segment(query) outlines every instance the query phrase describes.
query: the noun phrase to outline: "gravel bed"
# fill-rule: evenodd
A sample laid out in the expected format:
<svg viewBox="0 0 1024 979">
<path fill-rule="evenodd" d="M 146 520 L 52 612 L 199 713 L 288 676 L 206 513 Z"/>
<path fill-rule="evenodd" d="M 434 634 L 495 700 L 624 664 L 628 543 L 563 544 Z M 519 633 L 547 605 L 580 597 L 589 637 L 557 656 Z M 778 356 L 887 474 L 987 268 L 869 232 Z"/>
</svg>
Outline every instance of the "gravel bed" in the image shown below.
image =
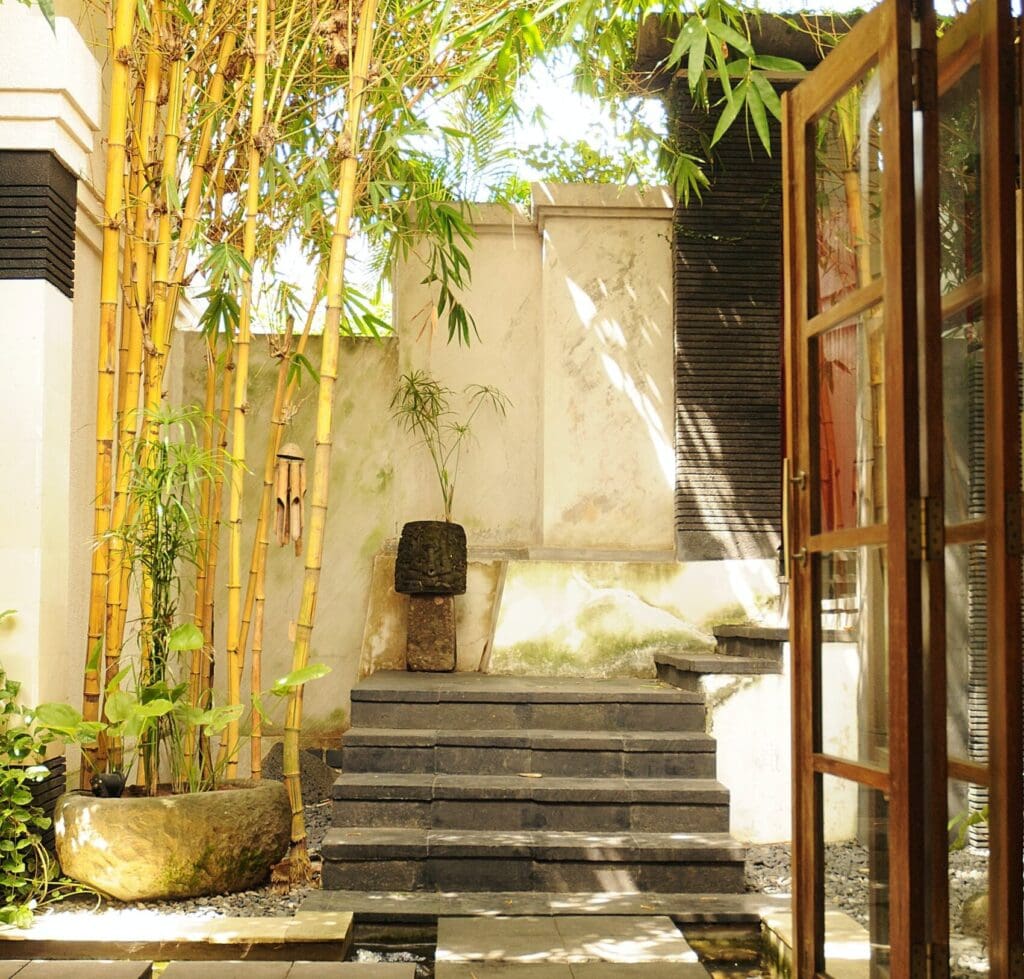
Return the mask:
<svg viewBox="0 0 1024 979">
<path fill-rule="evenodd" d="M 988 974 L 988 957 L 984 942 L 962 934 L 961 919 L 965 902 L 986 889 L 988 852 L 963 849 L 949 854 L 951 922 L 951 975 L 957 979 Z M 825 886 L 827 903 L 847 913 L 866 927 L 868 923 L 869 866 L 867 849 L 855 843 L 837 843 L 826 846 L 826 875 Z M 746 869 L 746 887 L 748 891 L 769 894 L 792 894 L 790 844 L 751 846 L 748 850 Z"/>
<path fill-rule="evenodd" d="M 55 916 L 89 914 L 109 914 L 130 919 L 133 915 L 148 916 L 154 913 L 183 914 L 200 918 L 235 917 L 284 917 L 293 916 L 304 899 L 319 886 L 319 851 L 331 818 L 331 802 L 325 801 L 304 807 L 309 853 L 314 862 L 315 878 L 311 885 L 293 888 L 286 893 L 276 893 L 270 886 L 234 894 L 210 896 L 186 900 L 135 902 L 124 902 L 93 896 L 78 896 L 59 901 L 42 910 L 39 915 Z"/>
</svg>

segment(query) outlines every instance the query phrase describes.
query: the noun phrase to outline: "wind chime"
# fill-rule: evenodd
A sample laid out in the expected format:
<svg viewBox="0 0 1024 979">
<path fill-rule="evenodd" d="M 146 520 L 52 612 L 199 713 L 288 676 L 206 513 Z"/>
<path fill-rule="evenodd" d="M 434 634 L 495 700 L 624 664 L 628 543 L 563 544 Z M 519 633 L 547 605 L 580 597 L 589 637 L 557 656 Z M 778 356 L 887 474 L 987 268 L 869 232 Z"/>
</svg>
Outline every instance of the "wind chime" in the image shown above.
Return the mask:
<svg viewBox="0 0 1024 979">
<path fill-rule="evenodd" d="M 305 456 L 300 447 L 292 442 L 280 447 L 276 457 L 274 486 L 275 492 L 275 533 L 278 546 L 284 547 L 290 542 L 294 542 L 296 556 L 301 555 L 303 528 L 303 498 L 307 489 Z"/>
</svg>

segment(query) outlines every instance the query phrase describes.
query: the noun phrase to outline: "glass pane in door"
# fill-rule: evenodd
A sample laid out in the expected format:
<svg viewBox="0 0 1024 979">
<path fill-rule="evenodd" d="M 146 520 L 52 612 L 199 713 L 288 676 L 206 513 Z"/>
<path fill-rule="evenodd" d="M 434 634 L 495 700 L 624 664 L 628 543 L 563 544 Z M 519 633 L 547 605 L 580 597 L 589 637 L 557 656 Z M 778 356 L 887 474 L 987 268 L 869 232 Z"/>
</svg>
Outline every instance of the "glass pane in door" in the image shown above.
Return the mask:
<svg viewBox="0 0 1024 979">
<path fill-rule="evenodd" d="M 815 336 L 811 341 L 813 433 L 817 441 L 814 478 L 817 496 L 816 533 L 871 525 L 886 521 L 885 450 L 884 319 L 881 305 L 876 305 L 848 322 Z"/>
<path fill-rule="evenodd" d="M 889 828 L 888 801 L 884 793 L 848 780 L 830 776 L 822 776 L 825 850 L 825 949 L 826 971 L 831 976 L 889 977 Z"/>
<path fill-rule="evenodd" d="M 939 98 L 939 190 L 940 278 L 943 293 L 949 293 L 982 270 L 981 212 L 980 127 L 979 67 L 975 64 Z"/>
<path fill-rule="evenodd" d="M 981 813 L 971 806 L 969 785 L 951 779 L 948 784 L 948 805 L 950 836 L 948 866 L 949 889 L 950 977 L 955 979 L 989 975 L 988 936 L 988 851 L 972 842 L 972 836 L 987 823 L 987 809 Z"/>
<path fill-rule="evenodd" d="M 985 511 L 985 411 L 984 328 L 980 303 L 972 303 L 964 309 L 946 318 L 941 326 L 941 351 L 943 367 L 943 393 L 945 476 L 945 519 L 948 525 L 984 517 Z"/>
<path fill-rule="evenodd" d="M 821 638 L 818 698 L 821 705 L 822 731 L 821 751 L 841 758 L 884 768 L 888 767 L 888 626 L 887 565 L 885 548 L 864 547 L 822 554 L 819 560 Z"/>
<path fill-rule="evenodd" d="M 815 209 L 816 298 L 809 305 L 809 315 L 826 311 L 851 292 L 868 285 L 882 275 L 882 171 L 880 110 L 881 94 L 878 71 L 873 69 L 834 103 L 817 121 L 815 156 Z"/>
</svg>

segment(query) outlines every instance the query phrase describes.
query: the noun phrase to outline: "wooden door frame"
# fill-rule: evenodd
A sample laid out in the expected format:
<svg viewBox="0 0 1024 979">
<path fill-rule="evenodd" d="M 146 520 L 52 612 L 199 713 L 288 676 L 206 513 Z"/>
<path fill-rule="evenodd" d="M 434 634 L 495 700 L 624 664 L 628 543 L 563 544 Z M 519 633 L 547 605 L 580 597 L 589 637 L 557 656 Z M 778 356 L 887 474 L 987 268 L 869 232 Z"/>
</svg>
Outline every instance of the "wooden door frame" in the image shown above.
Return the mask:
<svg viewBox="0 0 1024 979">
<path fill-rule="evenodd" d="M 792 583 L 794 883 L 796 975 L 802 978 L 825 974 L 821 775 L 834 774 L 886 791 L 890 800 L 890 913 L 891 975 L 944 977 L 949 969 L 946 798 L 948 778 L 984 779 L 990 787 L 989 950 L 992 976 L 1024 976 L 1024 903 L 1021 876 L 1024 859 L 1024 738 L 1022 734 L 1021 591 L 1022 515 L 1017 274 L 1024 256 L 1017 243 L 1017 221 L 1024 223 L 1024 203 L 1011 207 L 1016 176 L 1015 141 L 1015 112 L 1024 78 L 1011 42 L 1017 28 L 1007 0 L 978 0 L 936 50 L 934 13 L 928 0 L 921 3 L 919 48 L 912 52 L 909 5 L 888 0 L 863 17 L 818 70 L 784 98 L 784 187 L 786 455 L 794 477 L 787 480 L 789 572 Z M 939 294 L 938 93 L 975 61 L 980 64 L 983 283 L 979 295 L 985 322 L 986 509 L 983 520 L 945 532 L 941 345 L 935 343 L 944 306 Z M 811 474 L 817 445 L 810 427 L 813 392 L 808 350 L 812 334 L 839 325 L 880 300 L 885 304 L 887 523 L 873 534 L 863 529 L 813 535 Z M 889 567 L 889 766 L 886 771 L 821 754 L 820 690 L 818 553 L 884 542 Z M 814 143 L 807 128 L 873 66 L 883 87 L 883 271 L 914 270 L 859 289 L 816 320 L 809 308 L 816 279 L 816 258 L 809 223 L 814 213 Z M 946 758 L 945 545 L 984 540 L 988 586 L 989 758 L 988 768 Z M 919 126 L 915 201 L 913 105 Z"/>
<path fill-rule="evenodd" d="M 924 976 L 926 957 L 926 912 L 912 892 L 912 883 L 923 880 L 924 850 L 917 844 L 926 815 L 923 775 L 924 720 L 921 573 L 918 513 L 905 502 L 920 499 L 918 355 L 919 316 L 916 277 L 887 275 L 853 293 L 826 312 L 814 315 L 814 241 L 809 224 L 814 214 L 814 139 L 808 134 L 817 119 L 872 68 L 877 68 L 881 90 L 882 197 L 885 226 L 881 257 L 885 272 L 918 265 L 913 162 L 913 65 L 911 16 L 907 4 L 887 0 L 859 20 L 840 45 L 785 99 L 784 252 L 801 260 L 786 262 L 787 456 L 799 472 L 787 489 L 796 495 L 791 542 L 800 559 L 791 556 L 793 680 L 794 921 L 797 976 L 824 975 L 822 775 L 835 774 L 889 794 L 890 932 L 892 976 Z M 887 516 L 885 525 L 812 534 L 812 478 L 815 438 L 810 428 L 809 337 L 847 321 L 880 301 L 883 305 L 885 353 L 886 496 Z M 887 550 L 889 681 L 889 768 L 884 770 L 826 755 L 821 751 L 820 663 L 815 651 L 820 644 L 818 564 L 821 552 L 884 543 Z"/>
</svg>

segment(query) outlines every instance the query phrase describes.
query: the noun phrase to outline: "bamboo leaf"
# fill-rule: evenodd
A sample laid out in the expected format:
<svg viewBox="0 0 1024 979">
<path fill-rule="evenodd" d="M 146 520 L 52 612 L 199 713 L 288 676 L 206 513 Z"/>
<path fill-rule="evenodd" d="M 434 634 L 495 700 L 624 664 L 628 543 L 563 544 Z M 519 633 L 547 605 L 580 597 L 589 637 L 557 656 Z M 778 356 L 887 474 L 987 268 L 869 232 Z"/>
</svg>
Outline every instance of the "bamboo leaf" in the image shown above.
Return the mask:
<svg viewBox="0 0 1024 979">
<path fill-rule="evenodd" d="M 331 668 L 324 664 L 310 664 L 304 667 L 297 669 L 275 681 L 270 691 L 273 695 L 282 696 L 288 696 L 296 689 L 311 681 L 321 678 L 331 672 Z"/>
<path fill-rule="evenodd" d="M 710 145 L 713 146 L 718 142 L 733 123 L 744 105 L 747 82 L 743 81 L 732 92 L 716 126 Z"/>
<path fill-rule="evenodd" d="M 753 57 L 754 51 L 749 39 L 727 24 L 719 20 L 709 17 L 706 22 L 708 32 L 720 40 L 730 45 L 740 52 L 748 57 Z"/>
<path fill-rule="evenodd" d="M 766 153 L 771 154 L 771 143 L 769 127 L 764 103 L 756 85 L 748 85 L 746 89 L 746 102 L 756 130 Z"/>
</svg>

